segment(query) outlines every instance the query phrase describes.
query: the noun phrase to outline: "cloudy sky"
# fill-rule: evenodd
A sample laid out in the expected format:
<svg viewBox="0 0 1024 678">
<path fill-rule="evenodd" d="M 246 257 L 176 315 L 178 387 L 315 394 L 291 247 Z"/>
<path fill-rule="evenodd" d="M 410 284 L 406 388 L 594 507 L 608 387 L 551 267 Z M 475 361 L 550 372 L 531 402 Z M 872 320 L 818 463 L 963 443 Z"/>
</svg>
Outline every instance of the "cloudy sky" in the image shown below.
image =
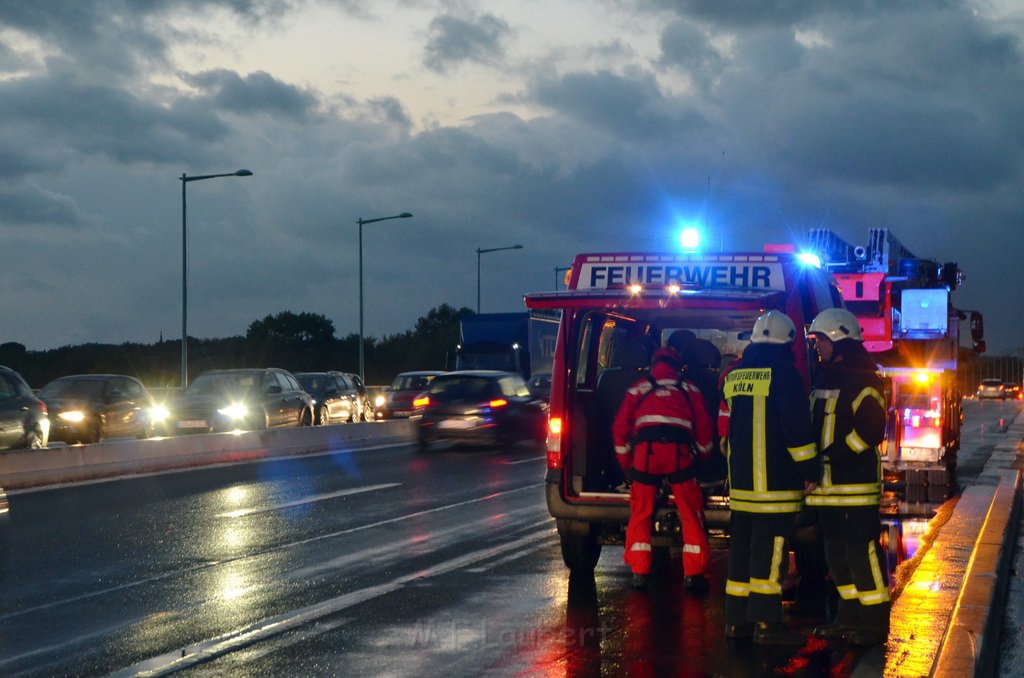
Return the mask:
<svg viewBox="0 0 1024 678">
<path fill-rule="evenodd" d="M 320 313 L 332 319 L 339 337 L 358 331 L 358 220 L 411 212 L 415 217 L 363 226 L 367 335 L 402 332 L 436 304 L 476 307 L 477 249 L 523 244 L 523 249 L 482 255 L 482 312 L 523 310 L 521 294 L 554 288 L 556 273 L 577 252 L 671 249 L 679 222 L 706 224 L 714 249 L 759 250 L 764 243 L 800 240 L 811 228 L 828 227 L 852 243 L 865 243 L 869 227 L 888 227 L 918 256 L 958 262 L 968 278 L 955 297 L 958 307 L 984 311 L 990 353 L 1024 347 L 1024 286 L 1018 281 L 1024 259 L 1024 6 L 1012 0 L 225 0 L 2 0 L 0 21 L 0 339 L 40 350 L 74 343 L 175 340 L 181 333 L 181 177 L 252 169 L 253 177 L 188 182 L 189 335 L 212 338 L 244 334 L 251 321 L 283 311 Z"/>
</svg>

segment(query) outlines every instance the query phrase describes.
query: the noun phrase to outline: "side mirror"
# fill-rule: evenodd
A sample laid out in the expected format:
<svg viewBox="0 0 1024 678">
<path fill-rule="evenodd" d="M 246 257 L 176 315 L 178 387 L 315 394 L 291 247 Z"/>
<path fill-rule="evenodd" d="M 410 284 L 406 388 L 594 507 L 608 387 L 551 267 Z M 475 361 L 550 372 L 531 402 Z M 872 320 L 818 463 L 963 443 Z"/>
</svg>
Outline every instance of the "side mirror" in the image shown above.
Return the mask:
<svg viewBox="0 0 1024 678">
<path fill-rule="evenodd" d="M 281 386 L 277 384 L 273 384 L 267 387 L 266 392 L 269 395 L 276 395 L 280 394 L 284 391 Z"/>
</svg>

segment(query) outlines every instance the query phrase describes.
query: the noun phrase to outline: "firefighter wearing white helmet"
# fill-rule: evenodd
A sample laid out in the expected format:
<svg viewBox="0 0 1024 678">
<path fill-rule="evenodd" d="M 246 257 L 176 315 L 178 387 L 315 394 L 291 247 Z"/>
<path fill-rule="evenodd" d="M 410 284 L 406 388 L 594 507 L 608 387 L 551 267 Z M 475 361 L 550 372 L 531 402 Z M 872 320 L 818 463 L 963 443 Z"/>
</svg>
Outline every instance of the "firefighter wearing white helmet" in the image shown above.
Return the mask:
<svg viewBox="0 0 1024 678">
<path fill-rule="evenodd" d="M 731 534 L 726 589 L 726 636 L 735 637 L 753 636 L 754 643 L 764 645 L 803 645 L 807 637 L 782 625 L 782 581 L 788 569 L 788 552 L 797 514 L 803 508 L 805 495 L 815 488 L 821 474 L 806 388 L 797 368 L 793 343 L 797 337 L 793 322 L 783 313 L 774 309 L 760 316 L 754 324 L 751 340 L 738 364 L 725 376 L 718 431 L 726 440 L 730 485 Z"/>
<path fill-rule="evenodd" d="M 833 342 L 851 339 L 858 342 L 863 341 L 859 324 L 855 316 L 847 310 L 838 308 L 830 308 L 819 313 L 812 322 L 808 331 L 809 335 L 823 335 Z"/>
<path fill-rule="evenodd" d="M 756 320 L 751 337 L 751 342 L 756 343 L 781 344 L 788 344 L 794 341 L 796 334 L 793 322 L 787 315 L 779 311 L 771 310 L 761 316 Z"/>
<path fill-rule="evenodd" d="M 837 613 L 831 624 L 815 629 L 815 635 L 829 639 L 843 639 L 852 644 L 866 646 L 883 644 L 887 639 L 890 602 L 886 562 L 879 542 L 880 526 L 879 509 L 882 484 L 879 445 L 884 437 L 886 414 L 883 386 L 874 361 L 864 347 L 860 328 L 854 315 L 844 309 L 830 309 L 820 313 L 811 323 L 807 336 L 819 354 L 821 368 L 813 386 L 811 396 L 812 417 L 824 466 L 822 482 L 807 499 L 808 506 L 816 507 L 824 539 L 826 560 L 840 597 Z"/>
</svg>

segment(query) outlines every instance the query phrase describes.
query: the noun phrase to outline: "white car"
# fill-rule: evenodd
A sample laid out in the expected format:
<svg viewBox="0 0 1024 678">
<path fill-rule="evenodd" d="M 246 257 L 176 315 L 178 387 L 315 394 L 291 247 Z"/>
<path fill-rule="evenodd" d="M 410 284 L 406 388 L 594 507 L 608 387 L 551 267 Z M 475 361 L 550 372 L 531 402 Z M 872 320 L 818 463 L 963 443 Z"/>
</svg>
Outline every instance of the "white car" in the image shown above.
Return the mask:
<svg viewBox="0 0 1024 678">
<path fill-rule="evenodd" d="M 983 379 L 980 383 L 977 394 L 978 399 L 996 399 L 1005 400 L 1005 392 L 1003 382 L 999 379 L 992 379 Z"/>
</svg>

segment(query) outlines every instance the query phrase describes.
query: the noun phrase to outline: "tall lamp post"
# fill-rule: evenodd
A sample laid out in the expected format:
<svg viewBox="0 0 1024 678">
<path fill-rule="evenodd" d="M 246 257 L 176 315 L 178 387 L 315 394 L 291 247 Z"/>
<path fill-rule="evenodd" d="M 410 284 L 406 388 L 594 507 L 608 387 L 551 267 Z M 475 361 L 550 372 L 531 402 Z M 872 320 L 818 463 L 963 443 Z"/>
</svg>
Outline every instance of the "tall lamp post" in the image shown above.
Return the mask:
<svg viewBox="0 0 1024 678">
<path fill-rule="evenodd" d="M 521 244 L 515 244 L 517 245 L 503 247 L 482 249 L 478 248 L 476 252 L 478 256 L 477 269 L 477 314 L 480 314 L 481 284 L 481 254 L 507 250 L 516 250 L 524 248 Z"/>
<path fill-rule="evenodd" d="M 246 169 L 240 169 L 235 172 L 218 174 L 189 176 L 183 173 L 180 178 L 182 185 L 182 327 L 181 350 L 180 384 L 183 391 L 187 385 L 187 259 L 187 230 L 186 187 L 188 182 L 224 177 L 243 177 L 252 176 L 253 172 Z"/>
<path fill-rule="evenodd" d="M 359 372 L 360 380 L 365 383 L 364 360 L 364 308 L 363 273 L 363 242 L 362 229 L 363 225 L 388 220 L 410 218 L 414 215 L 408 212 L 404 212 L 400 214 L 386 217 L 367 219 L 357 218 L 357 223 L 359 227 L 359 343 Z"/>
</svg>

